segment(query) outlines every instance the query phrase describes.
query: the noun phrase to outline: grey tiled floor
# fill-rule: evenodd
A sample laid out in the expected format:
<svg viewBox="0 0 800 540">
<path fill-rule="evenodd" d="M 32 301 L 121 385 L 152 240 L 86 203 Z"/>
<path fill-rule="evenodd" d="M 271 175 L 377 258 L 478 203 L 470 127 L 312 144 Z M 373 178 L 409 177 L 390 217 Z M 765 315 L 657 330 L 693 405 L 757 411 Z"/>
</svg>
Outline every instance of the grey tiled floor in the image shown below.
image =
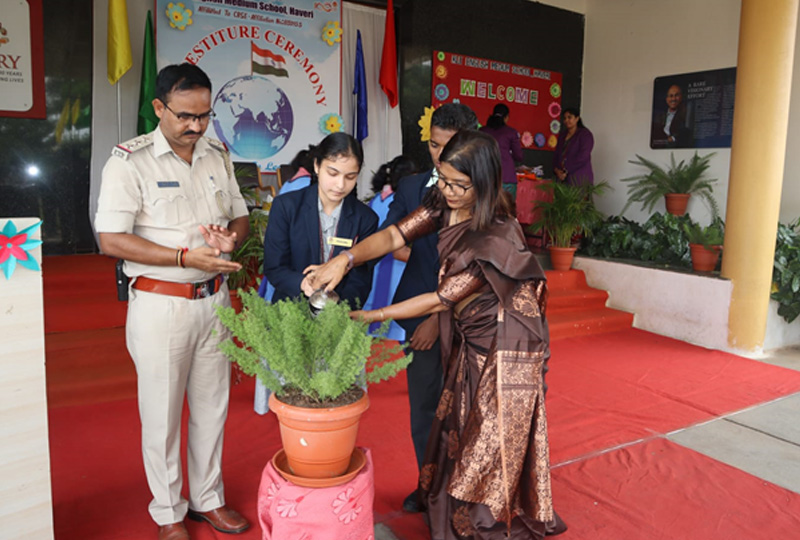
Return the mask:
<svg viewBox="0 0 800 540">
<path fill-rule="evenodd" d="M 800 408 L 800 392 L 698 425 L 672 433 L 667 437 L 672 441 L 792 491 L 800 494 Z M 773 352 L 759 361 L 800 371 L 800 348 L 789 348 Z"/>
</svg>

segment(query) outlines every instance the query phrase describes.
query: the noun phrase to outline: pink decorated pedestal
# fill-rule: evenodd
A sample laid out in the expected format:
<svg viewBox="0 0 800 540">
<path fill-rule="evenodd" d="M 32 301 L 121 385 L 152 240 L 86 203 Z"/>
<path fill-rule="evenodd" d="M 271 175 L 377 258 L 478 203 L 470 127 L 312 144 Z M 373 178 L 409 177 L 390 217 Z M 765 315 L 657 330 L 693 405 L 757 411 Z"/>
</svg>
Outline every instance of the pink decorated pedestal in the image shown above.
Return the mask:
<svg viewBox="0 0 800 540">
<path fill-rule="evenodd" d="M 337 486 L 322 488 L 300 487 L 284 479 L 270 461 L 264 469 L 258 495 L 258 514 L 264 540 L 374 540 L 373 508 L 374 492 L 373 467 L 370 449 L 362 448 L 367 460 L 366 466 L 350 481 Z"/>
</svg>

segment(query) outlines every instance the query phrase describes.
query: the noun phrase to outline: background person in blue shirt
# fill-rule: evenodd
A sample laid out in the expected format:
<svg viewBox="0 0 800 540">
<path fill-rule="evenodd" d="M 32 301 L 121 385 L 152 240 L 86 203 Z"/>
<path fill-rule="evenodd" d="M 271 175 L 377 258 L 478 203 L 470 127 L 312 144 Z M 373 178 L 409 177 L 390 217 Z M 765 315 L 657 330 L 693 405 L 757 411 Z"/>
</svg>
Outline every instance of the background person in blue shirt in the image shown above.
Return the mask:
<svg viewBox="0 0 800 540">
<path fill-rule="evenodd" d="M 394 195 L 400 180 L 416 172 L 416 166 L 411 158 L 401 155 L 379 167 L 372 180 L 372 188 L 374 195 L 369 204 L 370 208 L 379 216 L 379 228 L 386 219 L 390 206 L 394 199 Z M 409 246 L 403 248 L 382 258 L 374 267 L 372 289 L 369 297 L 363 306 L 367 310 L 383 308 L 391 303 L 410 255 Z M 390 340 L 404 341 L 406 337 L 405 331 L 396 321 L 392 321 L 387 333 L 383 336 Z M 381 326 L 378 322 L 370 326 L 370 331 L 374 333 Z"/>
</svg>

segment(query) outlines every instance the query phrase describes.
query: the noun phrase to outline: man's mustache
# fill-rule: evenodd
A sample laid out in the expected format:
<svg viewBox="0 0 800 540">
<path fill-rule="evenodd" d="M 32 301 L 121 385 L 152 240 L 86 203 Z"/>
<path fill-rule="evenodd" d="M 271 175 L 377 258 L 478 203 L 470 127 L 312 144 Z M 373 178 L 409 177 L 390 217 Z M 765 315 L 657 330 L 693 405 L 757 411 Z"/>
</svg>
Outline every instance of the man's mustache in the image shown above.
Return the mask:
<svg viewBox="0 0 800 540">
<path fill-rule="evenodd" d="M 203 135 L 199 132 L 197 132 L 192 130 L 188 130 L 183 133 L 183 135 Z"/>
</svg>

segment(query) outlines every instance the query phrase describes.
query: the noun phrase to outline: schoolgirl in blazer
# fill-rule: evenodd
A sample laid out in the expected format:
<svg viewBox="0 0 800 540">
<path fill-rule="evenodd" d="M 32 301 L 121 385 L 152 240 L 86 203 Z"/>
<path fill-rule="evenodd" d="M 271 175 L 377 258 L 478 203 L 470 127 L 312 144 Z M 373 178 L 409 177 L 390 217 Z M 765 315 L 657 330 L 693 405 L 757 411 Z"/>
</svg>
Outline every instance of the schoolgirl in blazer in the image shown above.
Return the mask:
<svg viewBox="0 0 800 540">
<path fill-rule="evenodd" d="M 275 288 L 272 302 L 310 293 L 308 279 L 302 272 L 307 266 L 321 264 L 342 252 L 377 230 L 378 217 L 369 207 L 357 199 L 354 190 L 363 159 L 360 144 L 348 134 L 336 133 L 327 137 L 316 147 L 314 164 L 317 181 L 305 188 L 278 196 L 273 202 L 265 238 L 264 275 Z M 372 265 L 366 264 L 353 269 L 335 290 L 342 300 L 346 300 L 354 307 L 363 305 L 370 293 L 372 282 Z M 330 216 L 339 215 L 333 234 L 324 235 L 320 215 L 321 211 Z"/>
</svg>

